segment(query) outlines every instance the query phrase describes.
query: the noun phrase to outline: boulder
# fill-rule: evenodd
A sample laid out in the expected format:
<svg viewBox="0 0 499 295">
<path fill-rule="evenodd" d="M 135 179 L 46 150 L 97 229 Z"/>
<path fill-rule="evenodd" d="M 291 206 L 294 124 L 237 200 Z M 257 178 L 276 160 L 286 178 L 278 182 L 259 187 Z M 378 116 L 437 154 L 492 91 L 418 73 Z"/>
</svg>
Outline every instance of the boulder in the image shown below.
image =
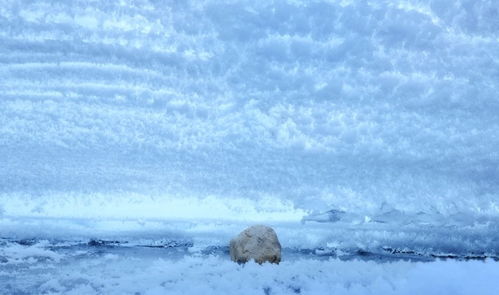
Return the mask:
<svg viewBox="0 0 499 295">
<path fill-rule="evenodd" d="M 266 262 L 275 263 L 279 263 L 281 259 L 281 246 L 274 230 L 270 227 L 262 225 L 256 225 L 248 228 L 243 231 L 236 237 L 230 241 L 230 255 L 232 260 L 239 263 L 244 263 L 252 259 L 259 264 Z"/>
</svg>

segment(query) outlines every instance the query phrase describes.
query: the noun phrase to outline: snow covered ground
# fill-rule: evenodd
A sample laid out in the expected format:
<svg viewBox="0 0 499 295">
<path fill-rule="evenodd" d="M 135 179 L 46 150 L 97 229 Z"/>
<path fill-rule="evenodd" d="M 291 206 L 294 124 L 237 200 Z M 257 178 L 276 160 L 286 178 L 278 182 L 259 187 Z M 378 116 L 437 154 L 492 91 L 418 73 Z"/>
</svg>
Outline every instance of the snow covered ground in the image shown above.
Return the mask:
<svg viewBox="0 0 499 295">
<path fill-rule="evenodd" d="M 3 218 L 2 233 L 12 238 L 0 238 L 0 289 L 6 294 L 249 294 L 496 294 L 499 271 L 498 240 L 489 227 L 427 226 L 416 225 L 399 228 L 390 223 L 354 225 L 350 223 L 273 223 L 283 247 L 283 261 L 278 265 L 248 263 L 241 266 L 229 260 L 228 240 L 247 225 L 220 221 L 194 220 L 179 222 L 159 220 L 95 220 L 71 218 L 38 219 L 22 218 Z M 46 239 L 32 237 L 51 237 Z"/>
<path fill-rule="evenodd" d="M 499 251 L 499 7 L 495 1 L 445 0 L 310 0 L 243 1 L 215 0 L 158 1 L 136 0 L 104 1 L 0 0 L 0 287 L 8 293 L 195 293 L 198 287 L 218 293 L 321 293 L 325 290 L 354 293 L 383 293 L 488 294 L 494 285 L 493 275 L 497 275 Z M 255 222 L 275 226 L 288 258 L 280 266 L 233 265 L 226 258 L 227 240 Z"/>
<path fill-rule="evenodd" d="M 497 288 L 490 282 L 495 282 L 499 273 L 498 263 L 490 261 L 459 262 L 455 261 L 439 261 L 431 263 L 417 262 L 380 262 L 358 260 L 346 261 L 335 259 L 322 260 L 301 258 L 284 261 L 278 265 L 249 263 L 245 265 L 239 265 L 231 262 L 227 256 L 209 255 L 188 255 L 179 257 L 166 250 L 145 251 L 106 249 L 74 249 L 61 255 L 62 250 L 46 250 L 39 243 L 31 246 L 15 245 L 0 248 L 0 254 L 8 256 L 9 262 L 0 271 L 0 289 L 7 294 L 24 294 L 28 293 L 45 294 L 304 294 L 489 294 L 496 294 Z"/>
</svg>

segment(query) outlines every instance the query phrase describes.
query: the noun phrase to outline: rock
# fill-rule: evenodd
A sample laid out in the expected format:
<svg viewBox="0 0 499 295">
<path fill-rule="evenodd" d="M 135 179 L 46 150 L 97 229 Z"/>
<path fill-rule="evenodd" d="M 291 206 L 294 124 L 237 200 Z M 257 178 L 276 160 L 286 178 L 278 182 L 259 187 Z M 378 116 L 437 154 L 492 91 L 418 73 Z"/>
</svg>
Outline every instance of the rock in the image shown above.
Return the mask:
<svg viewBox="0 0 499 295">
<path fill-rule="evenodd" d="M 232 260 L 239 263 L 244 263 L 252 259 L 254 259 L 257 263 L 261 264 L 265 262 L 275 263 L 279 263 L 281 259 L 281 246 L 274 230 L 270 227 L 262 225 L 256 225 L 248 228 L 243 231 L 236 237 L 230 241 L 230 255 Z"/>
</svg>

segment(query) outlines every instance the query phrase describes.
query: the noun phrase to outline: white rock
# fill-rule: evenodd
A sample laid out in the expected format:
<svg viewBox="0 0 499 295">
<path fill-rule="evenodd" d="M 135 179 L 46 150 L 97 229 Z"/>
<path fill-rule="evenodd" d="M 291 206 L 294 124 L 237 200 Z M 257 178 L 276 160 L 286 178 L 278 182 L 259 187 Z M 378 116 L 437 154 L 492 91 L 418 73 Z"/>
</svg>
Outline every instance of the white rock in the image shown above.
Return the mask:
<svg viewBox="0 0 499 295">
<path fill-rule="evenodd" d="M 256 225 L 248 228 L 243 231 L 236 237 L 230 241 L 230 255 L 232 260 L 239 263 L 244 263 L 252 259 L 254 259 L 257 263 L 261 264 L 265 262 L 279 263 L 281 259 L 281 246 L 274 230 L 270 227 L 262 225 Z"/>
</svg>

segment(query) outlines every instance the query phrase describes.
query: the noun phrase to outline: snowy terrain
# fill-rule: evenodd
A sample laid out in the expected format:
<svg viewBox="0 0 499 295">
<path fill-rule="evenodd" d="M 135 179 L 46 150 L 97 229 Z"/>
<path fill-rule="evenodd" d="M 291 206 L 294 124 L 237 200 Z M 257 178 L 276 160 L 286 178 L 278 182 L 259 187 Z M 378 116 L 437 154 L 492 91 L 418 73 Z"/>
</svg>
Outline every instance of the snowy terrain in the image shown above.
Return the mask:
<svg viewBox="0 0 499 295">
<path fill-rule="evenodd" d="M 243 265 L 239 265 L 218 256 L 189 256 L 179 259 L 172 258 L 171 252 L 167 257 L 160 251 L 114 251 L 110 252 L 90 251 L 77 249 L 63 255 L 34 246 L 23 249 L 18 246 L 9 246 L 0 250 L 16 257 L 14 263 L 0 270 L 2 292 L 21 294 L 34 289 L 37 294 L 218 294 L 452 294 L 475 294 L 492 295 L 497 294 L 497 277 L 499 273 L 497 263 L 441 261 L 431 263 L 417 262 L 378 263 L 373 261 L 310 260 L 304 259 L 285 261 L 278 265 L 265 264 L 261 266 L 253 262 Z M 30 255 L 36 255 L 35 258 L 25 259 Z"/>
<path fill-rule="evenodd" d="M 425 0 L 231 1 L 227 0 L 169 1 L 36 1 L 0 0 L 0 290 L 9 294 L 43 293 L 110 294 L 200 293 L 197 287 L 217 293 L 269 294 L 338 292 L 357 294 L 491 294 L 499 268 L 499 142 L 499 4 L 495 1 L 449 0 Z M 283 262 L 280 266 L 232 265 L 226 254 L 228 240 L 248 225 L 262 223 L 275 227 L 284 248 Z M 420 283 L 439 276 L 431 285 Z"/>
</svg>

